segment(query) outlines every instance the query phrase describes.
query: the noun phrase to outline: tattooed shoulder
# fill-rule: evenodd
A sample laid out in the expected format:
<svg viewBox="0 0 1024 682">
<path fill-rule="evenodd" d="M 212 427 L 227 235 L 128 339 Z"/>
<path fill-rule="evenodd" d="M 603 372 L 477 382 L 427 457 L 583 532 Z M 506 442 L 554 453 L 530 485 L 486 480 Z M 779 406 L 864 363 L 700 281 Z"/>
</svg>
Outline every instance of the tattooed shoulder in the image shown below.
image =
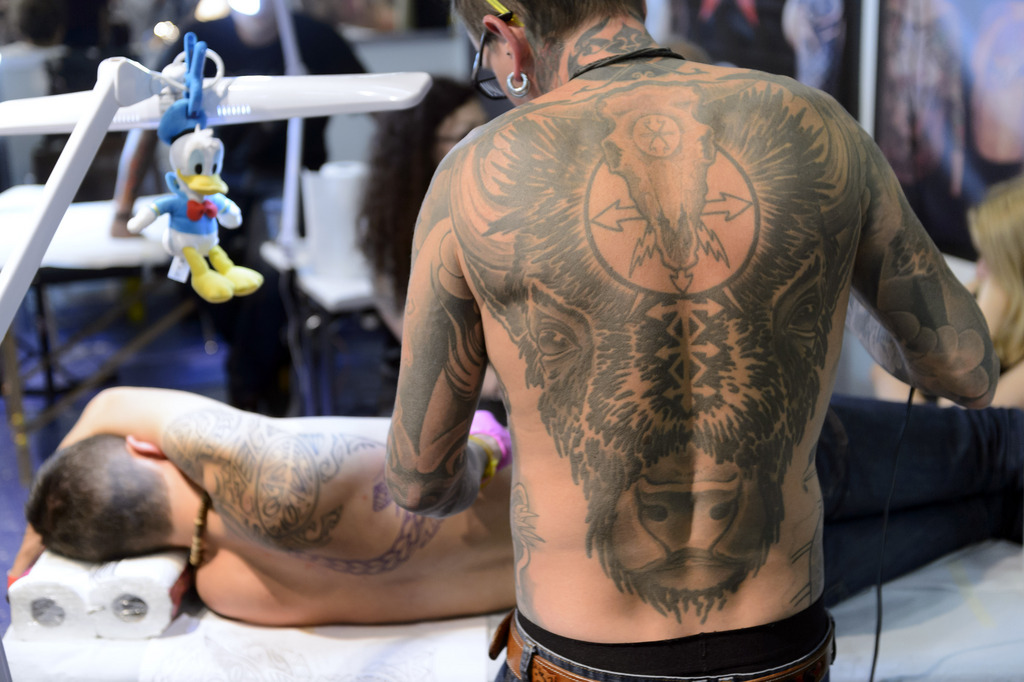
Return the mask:
<svg viewBox="0 0 1024 682">
<path fill-rule="evenodd" d="M 372 440 L 338 433 L 296 432 L 275 426 L 273 420 L 235 411 L 207 410 L 186 415 L 174 421 L 167 430 L 167 453 L 187 475 L 202 483 L 214 500 L 215 507 L 228 525 L 258 541 L 289 549 L 316 547 L 326 544 L 343 510 L 343 501 L 333 490 L 342 483 L 344 462 L 364 451 L 381 451 L 383 444 Z"/>
</svg>

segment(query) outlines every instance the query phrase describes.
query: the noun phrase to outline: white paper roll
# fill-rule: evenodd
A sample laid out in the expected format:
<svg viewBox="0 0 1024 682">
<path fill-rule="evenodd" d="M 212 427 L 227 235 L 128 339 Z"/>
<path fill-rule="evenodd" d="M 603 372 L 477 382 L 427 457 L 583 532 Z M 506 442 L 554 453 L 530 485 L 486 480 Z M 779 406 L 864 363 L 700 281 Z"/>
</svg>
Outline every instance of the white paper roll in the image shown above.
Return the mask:
<svg viewBox="0 0 1024 682">
<path fill-rule="evenodd" d="M 88 602 L 91 586 L 90 571 L 92 564 L 73 560 L 45 551 L 28 574 L 15 582 L 9 589 L 11 616 L 11 634 L 21 640 L 43 640 L 92 638 L 96 636 L 95 626 L 88 614 Z"/>
<path fill-rule="evenodd" d="M 80 639 L 84 638 L 139 639 L 159 636 L 173 620 L 182 597 L 190 582 L 187 570 L 187 551 L 174 551 L 100 564 L 77 561 L 46 551 L 40 557 L 29 573 L 14 583 L 9 590 L 11 609 L 11 635 L 20 640 Z"/>
<path fill-rule="evenodd" d="M 94 569 L 89 597 L 89 615 L 98 637 L 116 639 L 143 639 L 160 635 L 174 618 L 183 592 L 187 585 L 181 581 L 186 574 L 187 552 L 173 551 L 102 564 Z"/>
<path fill-rule="evenodd" d="M 324 164 L 319 171 L 302 170 L 302 189 L 306 243 L 313 273 L 319 276 L 356 279 L 368 276 L 369 269 L 357 244 L 357 221 L 368 170 L 365 163 L 358 161 L 338 161 Z"/>
</svg>

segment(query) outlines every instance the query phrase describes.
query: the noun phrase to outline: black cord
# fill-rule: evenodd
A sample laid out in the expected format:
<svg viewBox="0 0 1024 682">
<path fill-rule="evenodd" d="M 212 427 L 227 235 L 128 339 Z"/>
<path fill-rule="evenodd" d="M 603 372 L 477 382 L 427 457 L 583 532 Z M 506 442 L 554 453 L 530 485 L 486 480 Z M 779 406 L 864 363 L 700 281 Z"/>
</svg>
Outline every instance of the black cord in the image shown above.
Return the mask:
<svg viewBox="0 0 1024 682">
<path fill-rule="evenodd" d="M 876 626 L 871 669 L 869 682 L 874 682 L 879 650 L 883 616 L 882 589 L 884 566 L 884 558 L 890 508 L 895 489 L 899 454 L 909 419 L 915 389 L 911 386 L 907 401 L 905 416 L 894 451 L 892 473 L 890 488 L 883 511 L 881 545 L 879 559 L 878 577 L 876 583 Z"/>
<path fill-rule="evenodd" d="M 281 272 L 278 283 L 279 294 L 285 311 L 286 322 L 285 336 L 297 385 L 300 404 L 299 408 L 300 414 L 307 414 L 309 410 L 314 410 L 316 405 L 314 399 L 319 397 L 313 395 L 312 383 L 310 374 L 311 368 L 303 351 L 302 340 L 304 320 L 300 316 L 299 306 L 295 290 L 298 286 L 296 270 L 289 268 Z"/>
</svg>

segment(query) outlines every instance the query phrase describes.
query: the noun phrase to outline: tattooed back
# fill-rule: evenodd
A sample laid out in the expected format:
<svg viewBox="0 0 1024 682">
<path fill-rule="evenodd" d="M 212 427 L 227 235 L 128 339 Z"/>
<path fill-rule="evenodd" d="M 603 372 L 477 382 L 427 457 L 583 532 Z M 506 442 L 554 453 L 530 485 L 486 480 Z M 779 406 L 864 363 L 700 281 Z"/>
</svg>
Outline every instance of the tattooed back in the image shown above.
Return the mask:
<svg viewBox="0 0 1024 682">
<path fill-rule="evenodd" d="M 424 208 L 420 233 L 454 235 L 456 256 L 481 311 L 486 353 L 506 389 L 517 457 L 512 513 L 519 606 L 530 619 L 561 634 L 591 641 L 652 640 L 772 622 L 801 610 L 818 598 L 822 588 L 820 495 L 812 450 L 832 387 L 863 214 L 864 163 L 861 131 L 831 99 L 787 79 L 666 59 L 632 64 L 573 81 L 500 118 L 446 161 Z M 448 239 L 428 237 L 419 248 L 438 248 L 444 263 Z M 620 615 L 636 626 L 621 633 Z M 434 289 L 445 288 L 442 265 Z"/>
</svg>

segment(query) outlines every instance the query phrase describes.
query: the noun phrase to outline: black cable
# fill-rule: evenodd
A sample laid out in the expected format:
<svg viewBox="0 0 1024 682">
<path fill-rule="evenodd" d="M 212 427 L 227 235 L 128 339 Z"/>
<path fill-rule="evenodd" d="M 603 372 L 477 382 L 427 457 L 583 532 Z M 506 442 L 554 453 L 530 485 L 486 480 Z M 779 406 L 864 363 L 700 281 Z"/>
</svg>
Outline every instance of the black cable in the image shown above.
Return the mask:
<svg viewBox="0 0 1024 682">
<path fill-rule="evenodd" d="M 299 397 L 299 414 L 307 414 L 316 408 L 315 398 L 313 394 L 310 363 L 307 363 L 302 344 L 303 327 L 305 323 L 301 318 L 295 290 L 298 286 L 297 273 L 294 269 L 289 268 L 281 272 L 278 283 L 279 294 L 285 311 L 286 322 L 285 337 L 297 386 L 296 391 Z"/>
<path fill-rule="evenodd" d="M 911 386 L 907 401 L 905 416 L 894 451 L 892 474 L 890 488 L 883 511 L 881 545 L 879 559 L 878 577 L 876 583 L 876 627 L 871 669 L 869 682 L 874 682 L 879 651 L 883 617 L 882 588 L 884 569 L 884 557 L 890 508 L 895 489 L 899 454 L 909 419 L 915 389 Z"/>
</svg>

